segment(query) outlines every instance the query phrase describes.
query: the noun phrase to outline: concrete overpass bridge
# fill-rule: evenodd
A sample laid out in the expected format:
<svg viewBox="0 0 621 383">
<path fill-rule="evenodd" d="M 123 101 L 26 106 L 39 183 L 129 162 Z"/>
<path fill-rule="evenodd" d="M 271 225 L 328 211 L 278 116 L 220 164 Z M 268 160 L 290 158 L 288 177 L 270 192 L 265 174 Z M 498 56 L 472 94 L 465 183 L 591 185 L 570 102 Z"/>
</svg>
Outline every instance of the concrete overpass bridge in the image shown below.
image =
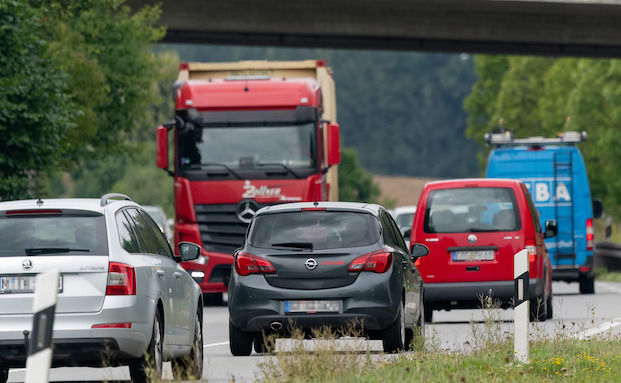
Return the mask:
<svg viewBox="0 0 621 383">
<path fill-rule="evenodd" d="M 162 4 L 161 24 L 169 28 L 164 42 L 243 45 L 409 50 L 452 52 L 525 54 L 598 57 L 621 57 L 621 0 L 344 0 L 128 0 L 131 7 L 158 3 Z"/>
</svg>

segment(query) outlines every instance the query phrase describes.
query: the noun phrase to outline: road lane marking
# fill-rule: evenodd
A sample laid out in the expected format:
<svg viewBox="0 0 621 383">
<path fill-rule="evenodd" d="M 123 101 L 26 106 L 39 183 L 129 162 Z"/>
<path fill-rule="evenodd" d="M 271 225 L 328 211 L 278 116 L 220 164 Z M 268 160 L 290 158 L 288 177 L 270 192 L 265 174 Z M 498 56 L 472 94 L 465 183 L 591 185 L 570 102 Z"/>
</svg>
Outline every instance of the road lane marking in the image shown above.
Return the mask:
<svg viewBox="0 0 621 383">
<path fill-rule="evenodd" d="M 621 294 L 621 287 L 619 287 L 619 284 L 615 283 L 598 282 L 597 284 L 601 286 L 607 292 L 611 292 L 619 294 Z"/>
<path fill-rule="evenodd" d="M 221 346 L 228 345 L 229 343 L 229 341 L 225 341 L 227 342 L 223 342 L 208 344 L 203 346 L 203 348 L 207 348 Z"/>
<path fill-rule="evenodd" d="M 621 326 L 621 318 L 616 318 L 608 322 L 607 322 L 597 327 L 588 329 L 577 334 L 576 338 L 580 340 L 584 340 L 595 337 L 597 335 L 602 334 L 611 330 L 616 327 Z"/>
</svg>

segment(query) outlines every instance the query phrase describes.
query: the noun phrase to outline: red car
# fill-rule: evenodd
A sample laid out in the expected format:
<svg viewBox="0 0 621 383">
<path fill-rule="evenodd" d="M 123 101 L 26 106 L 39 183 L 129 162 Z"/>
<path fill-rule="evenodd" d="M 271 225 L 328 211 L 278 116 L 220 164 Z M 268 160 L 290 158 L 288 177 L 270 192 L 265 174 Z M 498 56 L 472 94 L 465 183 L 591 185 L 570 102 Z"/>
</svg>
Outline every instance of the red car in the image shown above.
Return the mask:
<svg viewBox="0 0 621 383">
<path fill-rule="evenodd" d="M 543 239 L 557 235 L 556 220 L 546 221 L 546 230 L 542 231 L 536 209 L 526 186 L 521 181 L 504 179 L 459 179 L 426 183 L 418 203 L 411 234 L 411 243 L 423 243 L 430 249 L 429 256 L 418 259 L 417 264 L 424 281 L 425 320 L 431 323 L 433 310 L 445 310 L 482 307 L 482 297 L 490 297 L 503 308 L 511 307 L 514 294 L 514 278 L 513 271 L 514 255 L 522 249 L 529 250 L 530 277 L 529 288 L 531 318 L 537 320 L 551 319 L 552 315 L 551 264 Z"/>
</svg>

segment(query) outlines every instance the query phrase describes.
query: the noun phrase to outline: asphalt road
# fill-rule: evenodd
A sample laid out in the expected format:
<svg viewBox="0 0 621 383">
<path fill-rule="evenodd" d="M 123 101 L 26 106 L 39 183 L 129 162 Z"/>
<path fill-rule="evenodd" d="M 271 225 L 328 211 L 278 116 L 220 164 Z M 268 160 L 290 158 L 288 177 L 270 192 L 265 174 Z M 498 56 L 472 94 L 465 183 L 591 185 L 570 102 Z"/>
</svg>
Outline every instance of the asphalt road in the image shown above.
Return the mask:
<svg viewBox="0 0 621 383">
<path fill-rule="evenodd" d="M 558 333 L 585 338 L 596 336 L 621 336 L 621 284 L 596 282 L 596 295 L 579 295 L 577 283 L 569 284 L 557 281 L 553 285 L 554 297 L 554 319 L 548 321 L 531 325 L 531 337 L 553 336 Z M 513 326 L 513 310 L 455 310 L 435 312 L 433 323 L 426 326 L 427 341 L 444 349 L 454 351 L 465 350 L 476 345 L 490 330 L 490 319 L 495 321 L 492 328 L 493 333 L 511 337 Z M 218 382 L 252 382 L 260 376 L 260 364 L 270 357 L 254 354 L 248 357 L 234 357 L 230 354 L 228 342 L 228 312 L 226 307 L 204 307 L 204 351 L 205 356 L 204 377 L 211 383 Z M 50 381 L 129 381 L 129 372 L 126 366 L 115 368 L 61 368 L 53 369 L 50 376 Z M 25 374 L 23 368 L 10 371 L 9 382 L 23 382 Z M 369 347 L 373 350 L 381 350 L 381 341 L 363 341 L 363 349 Z M 165 367 L 165 377 L 171 378 L 169 363 Z M 276 347 L 286 347 L 287 341 L 281 341 Z"/>
</svg>

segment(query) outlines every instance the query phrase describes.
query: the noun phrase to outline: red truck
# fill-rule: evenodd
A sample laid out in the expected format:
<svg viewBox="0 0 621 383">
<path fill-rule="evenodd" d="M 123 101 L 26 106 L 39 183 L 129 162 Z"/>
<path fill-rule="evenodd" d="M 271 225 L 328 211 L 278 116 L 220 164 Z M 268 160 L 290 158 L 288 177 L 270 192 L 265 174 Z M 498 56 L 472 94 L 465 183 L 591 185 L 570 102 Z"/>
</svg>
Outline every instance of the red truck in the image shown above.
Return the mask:
<svg viewBox="0 0 621 383">
<path fill-rule="evenodd" d="M 188 241 L 203 245 L 202 257 L 195 261 L 182 264 L 197 282 L 209 301 L 218 302 L 227 290 L 234 250 L 242 246 L 248 224 L 258 209 L 264 206 L 289 202 L 337 200 L 337 166 L 340 161 L 339 127 L 336 121 L 336 106 L 334 84 L 329 68 L 320 60 L 283 62 L 249 61 L 230 63 L 181 63 L 179 76 L 175 86 L 175 121 L 156 128 L 156 164 L 174 177 L 175 219 L 175 249 L 180 241 Z M 171 167 L 168 150 L 169 140 L 175 148 Z"/>
</svg>

